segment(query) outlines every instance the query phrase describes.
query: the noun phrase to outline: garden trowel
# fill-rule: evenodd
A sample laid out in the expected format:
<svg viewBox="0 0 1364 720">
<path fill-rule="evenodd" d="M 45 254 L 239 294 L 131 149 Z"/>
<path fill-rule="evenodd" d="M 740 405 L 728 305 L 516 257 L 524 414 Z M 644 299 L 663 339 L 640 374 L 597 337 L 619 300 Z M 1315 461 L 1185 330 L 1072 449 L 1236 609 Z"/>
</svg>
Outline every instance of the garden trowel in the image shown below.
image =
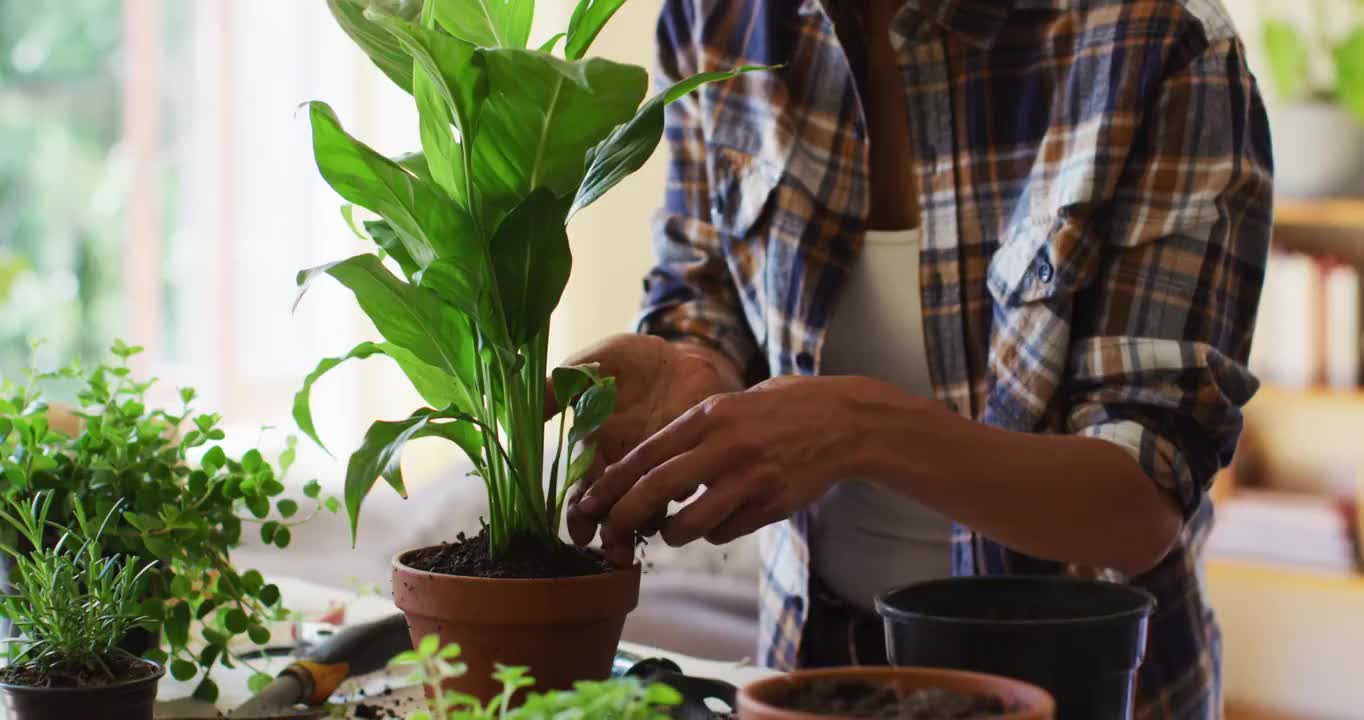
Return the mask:
<svg viewBox="0 0 1364 720">
<path fill-rule="evenodd" d="M 383 670 L 394 656 L 412 647 L 405 617 L 399 613 L 366 623 L 345 627 L 307 651 L 303 657 L 292 662 L 267 686 L 245 703 L 228 714 L 227 718 L 247 720 L 266 720 L 274 718 L 313 718 L 326 716 L 328 712 L 321 707 L 347 678 Z"/>
</svg>

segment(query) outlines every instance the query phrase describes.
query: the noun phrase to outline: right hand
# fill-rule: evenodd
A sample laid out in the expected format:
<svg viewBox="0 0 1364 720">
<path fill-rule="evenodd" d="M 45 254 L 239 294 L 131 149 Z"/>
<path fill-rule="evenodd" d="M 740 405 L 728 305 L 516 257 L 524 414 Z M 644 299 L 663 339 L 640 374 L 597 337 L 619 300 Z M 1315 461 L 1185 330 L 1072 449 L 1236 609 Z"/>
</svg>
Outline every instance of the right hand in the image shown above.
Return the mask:
<svg viewBox="0 0 1364 720">
<path fill-rule="evenodd" d="M 659 337 L 633 334 L 611 336 L 565 360 L 564 365 L 599 364 L 602 375 L 614 377 L 617 385 L 617 399 L 613 415 L 591 436 L 597 447 L 593 467 L 570 493 L 566 517 L 568 532 L 575 543 L 586 546 L 597 532 L 596 522 L 577 511 L 577 501 L 607 466 L 618 461 L 646 439 L 697 404 L 713 395 L 741 391 L 744 387 L 738 369 L 721 353 L 695 343 L 670 342 Z M 545 418 L 551 419 L 559 411 L 550 397 Z"/>
</svg>

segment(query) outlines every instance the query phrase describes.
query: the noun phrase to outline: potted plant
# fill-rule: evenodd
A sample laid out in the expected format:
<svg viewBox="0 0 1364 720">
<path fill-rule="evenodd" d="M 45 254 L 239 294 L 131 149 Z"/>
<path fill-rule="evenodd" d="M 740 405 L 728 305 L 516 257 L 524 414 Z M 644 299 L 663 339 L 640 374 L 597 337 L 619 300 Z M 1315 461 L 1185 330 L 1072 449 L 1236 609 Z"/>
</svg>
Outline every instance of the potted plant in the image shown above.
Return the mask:
<svg viewBox="0 0 1364 720">
<path fill-rule="evenodd" d="M 350 290 L 386 342 L 361 344 L 342 357 L 324 359 L 306 380 L 294 404 L 298 427 L 318 443 L 309 409 L 310 390 L 317 378 L 345 359 L 384 355 L 396 362 L 428 404 L 402 420 L 374 422 L 347 464 L 344 496 L 354 536 L 361 503 L 380 477 L 400 493 L 405 493 L 399 458 L 405 442 L 433 436 L 455 443 L 470 457 L 490 501 L 486 521 L 476 534 L 401 554 L 394 562 L 394 600 L 408 615 L 414 639 L 433 633 L 462 644 L 472 672 L 452 684 L 485 700 L 501 690 L 490 678 L 494 658 L 535 668 L 545 688 L 566 688 L 576 679 L 606 677 L 626 614 L 638 601 L 639 567 L 612 571 L 597 554 L 582 552 L 558 539 L 565 494 L 592 464 L 594 450 L 588 438 L 613 410 L 615 385 L 591 367 L 548 368 L 548 322 L 568 279 L 571 261 L 565 226 L 568 219 L 642 165 L 661 139 L 664 106 L 700 86 L 753 68 L 696 75 L 645 101 L 648 73 L 639 67 L 582 56 L 623 0 L 581 0 L 566 31 L 537 50 L 525 48 L 534 4 L 531 0 L 392 2 L 328 1 L 341 26 L 391 79 L 414 97 L 420 120 L 421 152 L 388 159 L 345 132 L 329 105 L 308 103 L 315 159 L 322 176 L 350 204 L 342 212 L 352 221 L 356 205 L 378 216 L 354 229 L 376 249 L 298 274 L 301 293 L 317 277 L 329 276 Z M 558 446 L 548 454 L 543 424 L 548 400 L 574 415 L 571 429 L 558 417 Z"/>
<path fill-rule="evenodd" d="M 13 543 L 0 543 L 0 549 L 14 560 L 9 592 L 0 599 L 0 610 L 21 630 L 21 636 L 9 644 L 9 664 L 0 671 L 0 703 L 11 720 L 51 720 L 89 716 L 92 708 L 100 708 L 100 716 L 109 720 L 151 720 L 158 681 L 165 673 L 159 665 L 142 659 L 119 647 L 128 630 L 147 620 L 140 615 L 141 590 L 154 566 L 151 562 L 105 552 L 101 542 L 118 510 L 113 507 L 96 528 L 79 505 L 73 506 L 73 527 L 63 527 L 49 520 L 55 494 L 47 490 L 26 502 L 11 496 L 0 510 L 0 522 L 35 549 L 19 550 Z M 59 534 L 56 543 L 44 542 L 54 529 Z"/>
<path fill-rule="evenodd" d="M 580 681 L 571 689 L 543 693 L 527 692 L 536 683 L 528 668 L 498 665 L 492 677 L 501 690 L 486 702 L 469 695 L 444 689 L 450 682 L 468 674 L 467 664 L 458 661 L 462 651 L 458 644 L 441 645 L 438 635 L 427 635 L 415 644 L 414 649 L 392 658 L 391 666 L 412 668 L 408 682 L 426 689 L 426 707 L 409 713 L 406 720 L 548 720 L 552 718 L 591 718 L 595 720 L 665 720 L 670 717 L 665 711 L 681 703 L 681 695 L 662 683 L 644 683 L 633 677 L 619 678 L 603 681 Z"/>
<path fill-rule="evenodd" d="M 1287 196 L 1317 196 L 1364 191 L 1364 3 L 1357 1 L 1335 5 L 1314 4 L 1302 15 L 1306 29 L 1283 18 L 1271 18 L 1263 24 L 1262 40 L 1277 102 L 1269 105 L 1273 129 L 1276 190 Z M 1330 10 L 1339 10 L 1343 17 L 1328 16 Z"/>
<path fill-rule="evenodd" d="M 1016 680 L 969 672 L 923 668 L 843 667 L 802 671 L 775 676 L 751 683 L 740 690 L 738 698 L 739 720 L 816 720 L 866 718 L 906 718 L 914 720 L 1053 720 L 1056 708 L 1050 696 L 1040 688 Z"/>
<path fill-rule="evenodd" d="M 121 647 L 165 665 L 174 677 L 185 682 L 203 673 L 194 696 L 212 702 L 219 692 L 208 671 L 217 664 L 231 667 L 237 660 L 232 647 L 269 641 L 269 623 L 286 617 L 278 589 L 254 570 L 240 571 L 232 565 L 231 554 L 247 529 L 282 549 L 291 541 L 291 527 L 306 520 L 297 500 L 285 497 L 282 479 L 294 457 L 293 440 L 280 457 L 278 472 L 256 449 L 231 457 L 219 443 L 225 438 L 218 415 L 193 411 L 194 389 L 180 389 L 178 410 L 152 407 L 146 398 L 154 382 L 135 379 L 127 362 L 142 349 L 117 341 L 111 350 L 115 360 L 86 369 L 77 363 L 53 372 L 30 371 L 22 384 L 0 381 L 0 495 L 28 501 L 47 491 L 51 500 L 50 527 L 70 527 L 78 516 L 109 518 L 99 544 L 107 552 L 154 564 L 140 590 L 139 609 L 146 622 L 130 627 Z M 66 389 L 75 384 L 76 407 L 62 411 L 45 403 L 45 389 Z M 31 538 L 19 535 L 13 526 L 0 526 L 0 541 L 25 552 L 40 548 Z M 302 491 L 316 507 L 339 505 L 334 498 L 322 500 L 315 480 Z M 271 678 L 259 672 L 251 681 L 257 685 Z M 50 547 L 61 535 L 51 532 L 45 541 Z"/>
</svg>

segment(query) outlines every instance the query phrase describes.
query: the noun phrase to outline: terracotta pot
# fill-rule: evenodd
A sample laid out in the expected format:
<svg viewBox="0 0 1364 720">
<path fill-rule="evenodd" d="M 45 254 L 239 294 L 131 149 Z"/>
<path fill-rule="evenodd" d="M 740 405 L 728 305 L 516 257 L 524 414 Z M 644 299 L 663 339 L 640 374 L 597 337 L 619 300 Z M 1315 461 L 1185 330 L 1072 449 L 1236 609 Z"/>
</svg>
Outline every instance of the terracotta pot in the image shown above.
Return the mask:
<svg viewBox="0 0 1364 720">
<path fill-rule="evenodd" d="M 795 672 L 763 679 L 749 684 L 741 689 L 738 698 L 738 712 L 740 720 L 852 720 L 828 715 L 819 715 L 783 709 L 776 704 L 800 685 L 815 682 L 844 682 L 865 684 L 876 687 L 893 686 L 905 691 L 944 689 L 997 696 L 1018 709 L 1010 714 L 999 716 L 992 720 L 1054 720 L 1055 704 L 1047 692 L 1033 685 L 997 676 L 959 671 L 906 667 L 839 667 Z"/>
<path fill-rule="evenodd" d="M 68 720 L 91 717 L 97 708 L 100 720 L 152 720 L 159 681 L 166 671 L 159 666 L 153 675 L 109 686 L 85 688 L 50 688 L 0 683 L 0 716 L 15 720 Z"/>
<path fill-rule="evenodd" d="M 406 615 L 414 644 L 428 634 L 437 634 L 444 643 L 455 642 L 461 646 L 461 660 L 468 664 L 468 673 L 444 686 L 486 700 L 500 693 L 503 686 L 491 677 L 495 664 L 529 667 L 536 683 L 532 690 L 570 689 L 577 680 L 599 680 L 608 678 L 627 615 L 638 603 L 641 566 L 596 575 L 550 579 L 492 579 L 456 576 L 415 570 L 402 562 L 414 550 L 400 554 L 393 561 L 393 588 L 395 603 Z"/>
</svg>

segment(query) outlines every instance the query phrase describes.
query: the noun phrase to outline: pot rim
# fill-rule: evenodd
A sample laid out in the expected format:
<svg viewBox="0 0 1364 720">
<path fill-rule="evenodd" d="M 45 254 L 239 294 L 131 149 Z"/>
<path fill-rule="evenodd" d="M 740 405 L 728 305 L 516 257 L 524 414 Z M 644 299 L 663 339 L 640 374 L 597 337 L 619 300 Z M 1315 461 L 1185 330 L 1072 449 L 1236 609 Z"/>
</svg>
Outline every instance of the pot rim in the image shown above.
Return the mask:
<svg viewBox="0 0 1364 720">
<path fill-rule="evenodd" d="M 638 574 L 642 572 L 642 564 L 636 563 L 627 568 L 614 568 L 607 572 L 584 575 L 550 578 L 490 578 L 439 573 L 417 569 L 405 564 L 402 560 L 405 555 L 430 548 L 439 547 L 435 545 L 428 545 L 402 550 L 393 556 L 391 563 L 392 569 L 416 576 L 480 584 L 530 584 L 551 582 L 556 583 L 583 583 L 600 582 L 606 579 L 629 574 Z"/>
<path fill-rule="evenodd" d="M 910 666 L 849 666 L 844 667 L 801 670 L 765 678 L 745 684 L 739 691 L 739 704 L 768 715 L 779 714 L 793 720 L 830 720 L 831 716 L 791 710 L 770 704 L 754 697 L 752 690 L 757 687 L 819 679 L 826 680 L 846 679 L 867 681 L 888 680 L 905 677 L 946 676 L 966 680 L 988 681 L 990 685 L 1010 687 L 1022 694 L 1030 695 L 1035 704 L 1005 715 L 998 716 L 992 720 L 1024 720 L 1037 711 L 1049 716 L 1055 714 L 1055 702 L 1049 692 L 1033 684 L 1003 676 L 969 671 Z"/>
<path fill-rule="evenodd" d="M 43 694 L 67 694 L 113 692 L 145 684 L 155 684 L 165 677 L 166 669 L 164 665 L 142 658 L 138 659 L 155 667 L 157 672 L 144 677 L 101 686 L 83 687 L 42 687 L 0 682 L 0 690 L 12 692 Z"/>
<path fill-rule="evenodd" d="M 912 583 L 886 590 L 875 598 L 874 607 L 883 620 L 928 620 L 945 623 L 1016 628 L 1025 627 L 1052 628 L 1062 626 L 1093 624 L 1148 617 L 1153 613 L 1157 605 L 1156 596 L 1141 588 L 1124 584 L 1064 576 L 964 576 Z M 889 602 L 889 598 L 896 593 L 917 588 L 947 585 L 989 585 L 1003 581 L 1025 581 L 1099 589 L 1105 592 L 1118 592 L 1125 593 L 1140 603 L 1135 607 L 1117 612 L 1064 618 L 1020 619 L 994 619 L 932 614 L 927 612 L 903 609 Z"/>
</svg>

